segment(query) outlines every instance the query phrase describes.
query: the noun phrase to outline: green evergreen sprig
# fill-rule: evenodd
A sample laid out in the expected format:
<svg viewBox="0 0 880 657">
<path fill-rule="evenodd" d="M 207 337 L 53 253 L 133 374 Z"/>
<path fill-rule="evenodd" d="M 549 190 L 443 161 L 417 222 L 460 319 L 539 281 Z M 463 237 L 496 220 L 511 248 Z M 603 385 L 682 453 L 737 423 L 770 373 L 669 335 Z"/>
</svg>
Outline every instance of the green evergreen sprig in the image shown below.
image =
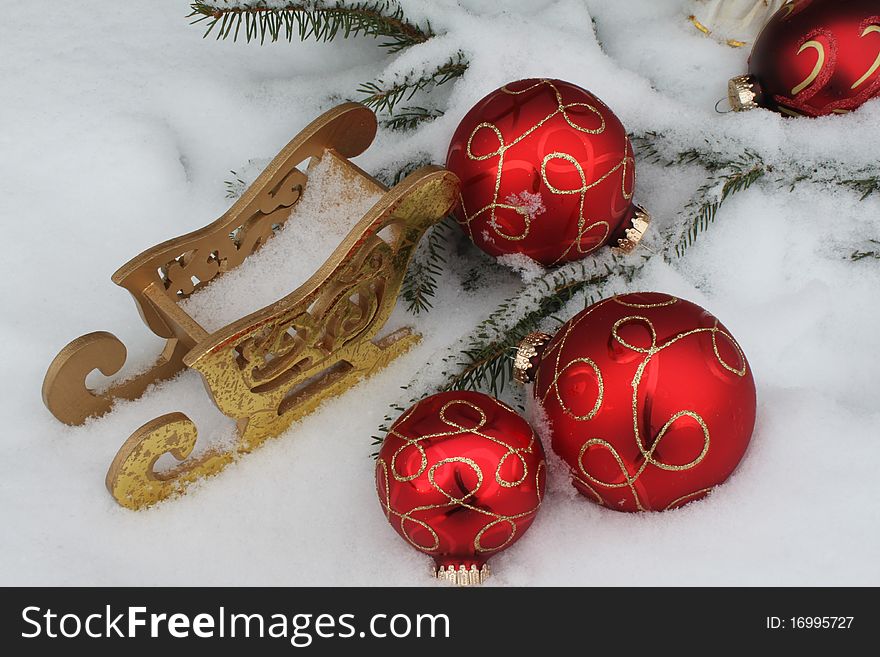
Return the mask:
<svg viewBox="0 0 880 657">
<path fill-rule="evenodd" d="M 275 41 L 283 38 L 291 42 L 295 37 L 301 40 L 331 41 L 340 35 L 345 38 L 361 35 L 383 39 L 381 46 L 393 52 L 424 42 L 434 36 L 430 24 L 416 25 L 408 20 L 399 4 L 391 0 L 368 1 L 350 4 L 338 1 L 331 4 L 322 0 L 305 0 L 271 8 L 264 2 L 234 4 L 201 1 L 192 3 L 190 17 L 196 17 L 193 23 L 206 22 L 205 38 L 213 33 L 218 40 L 230 38 L 234 41 L 241 36 L 248 42 L 256 40 L 263 44 L 266 40 Z"/>
<path fill-rule="evenodd" d="M 682 257 L 688 248 L 694 244 L 700 234 L 709 228 L 716 218 L 718 211 L 725 201 L 735 194 L 744 191 L 766 176 L 771 169 L 751 159 L 757 157 L 752 153 L 747 153 L 740 159 L 730 164 L 729 168 L 712 174 L 707 182 L 698 189 L 694 197 L 685 207 L 685 212 L 691 216 L 680 239 L 671 246 L 677 257 Z"/>
<path fill-rule="evenodd" d="M 226 189 L 226 198 L 233 199 L 239 198 L 247 188 L 248 184 L 235 170 L 229 172 L 235 177 L 231 180 L 224 181 L 224 185 Z"/>
<path fill-rule="evenodd" d="M 434 109 L 417 106 L 406 106 L 395 112 L 388 119 L 383 119 L 382 123 L 384 127 L 395 130 L 413 130 L 422 124 L 433 120 L 443 115 L 443 111 L 438 109 Z"/>
<path fill-rule="evenodd" d="M 723 158 L 709 148 L 691 148 L 678 152 L 664 152 L 661 135 L 654 132 L 631 136 L 641 160 L 665 166 L 696 164 L 706 169 L 710 176 L 684 208 L 682 214 L 686 216 L 684 230 L 679 240 L 669 244 L 670 251 L 679 258 L 715 220 L 722 204 L 732 196 L 761 181 L 769 181 L 792 192 L 799 184 L 806 183 L 842 187 L 860 195 L 860 202 L 880 192 L 880 170 L 876 167 L 851 167 L 842 162 L 829 162 L 814 166 L 807 166 L 795 161 L 769 165 L 754 151 L 746 149 L 737 158 Z M 880 249 L 854 250 L 848 258 L 854 262 L 866 259 L 880 259 Z M 870 243 L 880 246 L 880 241 L 870 239 Z"/>
<path fill-rule="evenodd" d="M 694 147 L 677 152 L 668 148 L 662 136 L 652 131 L 639 135 L 630 136 L 641 160 L 665 166 L 699 165 L 709 173 L 706 182 L 697 189 L 693 197 L 681 211 L 685 218 L 680 239 L 667 242 L 668 256 L 682 257 L 699 236 L 714 223 L 721 207 L 730 197 L 760 182 L 768 182 L 791 191 L 804 182 L 845 188 L 859 194 L 862 201 L 880 192 L 880 169 L 873 167 L 852 168 L 841 162 L 830 162 L 820 166 L 806 166 L 796 161 L 768 164 L 753 150 L 745 149 L 736 158 L 725 158 L 713 151 L 706 142 L 706 147 Z M 872 251 L 853 253 L 853 260 L 871 257 Z"/>
<path fill-rule="evenodd" d="M 497 396 L 502 394 L 512 379 L 515 350 L 521 340 L 529 333 L 540 328 L 547 319 L 552 317 L 579 294 L 583 294 L 585 306 L 596 300 L 596 293 L 617 276 L 629 281 L 644 265 L 645 259 L 634 258 L 627 262 L 617 262 L 613 267 L 610 259 L 571 263 L 557 269 L 549 270 L 529 283 L 522 289 L 502 303 L 441 360 L 447 365 L 435 387 L 441 390 L 486 390 Z"/>
<path fill-rule="evenodd" d="M 603 271 L 590 274 L 587 266 L 582 264 L 574 269 L 553 270 L 535 280 L 523 291 L 503 302 L 467 336 L 462 348 L 446 361 L 454 365 L 453 370 L 445 375 L 445 382 L 439 386 L 444 390 L 487 390 L 494 396 L 500 396 L 513 378 L 513 367 L 516 348 L 522 339 L 561 309 L 577 295 L 607 282 L 616 272 L 606 263 Z M 635 267 L 624 267 L 617 275 L 629 273 Z M 586 305 L 592 302 L 593 298 L 589 293 L 586 297 Z"/>
<path fill-rule="evenodd" d="M 876 193 L 880 193 L 880 173 L 876 174 L 869 174 L 864 170 L 867 175 L 861 178 L 854 178 L 840 179 L 837 184 L 861 194 L 860 200 L 863 200 Z"/>
<path fill-rule="evenodd" d="M 371 446 L 378 448 L 371 455 L 373 459 L 377 458 L 379 453 L 379 449 L 384 441 L 385 436 L 396 418 L 407 409 L 398 404 L 390 404 L 389 411 L 384 417 L 382 423 L 377 429 L 378 433 L 371 436 Z M 405 385 L 403 388 L 406 389 Z"/>
<path fill-rule="evenodd" d="M 206 23 L 205 37 L 212 34 L 219 40 L 226 39 L 264 42 L 285 39 L 331 41 L 338 37 L 369 36 L 382 39 L 380 45 L 393 53 L 424 43 L 436 35 L 427 20 L 422 26 L 409 20 L 397 0 L 370 0 L 354 3 L 337 0 L 303 0 L 271 7 L 266 1 L 250 2 L 204 1 L 191 3 L 192 23 Z M 400 101 L 410 101 L 420 92 L 428 93 L 464 74 L 468 67 L 467 59 L 460 50 L 435 68 L 422 71 L 412 71 L 398 79 L 365 82 L 358 87 L 361 102 L 380 113 L 383 126 L 395 130 L 411 130 L 444 114 L 441 108 L 413 104 L 399 107 Z"/>
<path fill-rule="evenodd" d="M 361 102 L 376 111 L 392 114 L 400 101 L 405 100 L 409 102 L 417 92 L 431 90 L 463 75 L 468 67 L 468 62 L 463 53 L 459 51 L 444 62 L 432 70 L 420 73 L 414 71 L 393 82 L 387 83 L 381 79 L 375 82 L 364 83 L 356 90 L 362 95 Z M 410 115 L 421 108 L 410 107 L 405 109 Z M 408 121 L 404 120 L 403 125 L 407 125 Z"/>
<path fill-rule="evenodd" d="M 390 188 L 396 185 L 409 175 L 418 169 L 431 163 L 431 159 L 428 155 L 423 153 L 418 155 L 411 160 L 401 165 L 394 167 L 387 167 L 378 171 L 375 176 L 381 183 Z"/>
<path fill-rule="evenodd" d="M 715 222 L 719 209 L 730 197 L 749 188 L 772 172 L 774 168 L 764 163 L 755 151 L 746 149 L 735 158 L 724 158 L 707 149 L 689 148 L 682 151 L 667 153 L 663 150 L 662 137 L 653 131 L 639 135 L 632 135 L 631 140 L 637 150 L 640 160 L 664 166 L 699 165 L 708 171 L 708 178 L 696 191 L 693 197 L 684 207 L 681 213 L 684 217 L 680 237 L 676 240 L 666 239 L 667 256 L 681 257 L 696 242 L 697 238 Z"/>
<path fill-rule="evenodd" d="M 446 261 L 446 246 L 450 227 L 447 218 L 429 229 L 417 250 L 409 266 L 403 283 L 401 292 L 408 312 L 415 315 L 429 311 L 433 306 L 431 300 L 435 295 L 436 289 Z"/>
<path fill-rule="evenodd" d="M 880 260 L 880 248 L 875 248 L 870 250 L 855 250 L 850 256 L 850 260 L 855 262 L 866 259 L 875 259 Z M 880 241 L 873 239 L 869 239 L 868 241 L 877 247 L 880 247 Z"/>
</svg>

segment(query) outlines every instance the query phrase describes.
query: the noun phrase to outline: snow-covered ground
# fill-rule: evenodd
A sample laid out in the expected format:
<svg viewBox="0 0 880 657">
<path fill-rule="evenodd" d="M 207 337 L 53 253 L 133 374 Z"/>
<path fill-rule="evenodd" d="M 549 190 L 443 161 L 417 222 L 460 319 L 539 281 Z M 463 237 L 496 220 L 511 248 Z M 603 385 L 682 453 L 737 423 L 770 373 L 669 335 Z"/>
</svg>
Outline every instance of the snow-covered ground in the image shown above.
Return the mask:
<svg viewBox="0 0 880 657">
<path fill-rule="evenodd" d="M 786 120 L 765 111 L 721 116 L 712 110 L 731 76 L 744 72 L 747 54 L 703 37 L 686 22 L 686 0 L 405 1 L 411 19 L 428 18 L 441 36 L 391 59 L 368 40 L 263 45 L 201 40 L 201 28 L 187 25 L 185 0 L 157 0 L 135 10 L 108 0 L 70 3 L 35 0 L 5 6 L 0 34 L 0 210 L 6 241 L 2 265 L 0 333 L 6 346 L 0 396 L 4 452 L 0 465 L 0 584 L 400 584 L 430 584 L 428 558 L 413 551 L 388 527 L 376 498 L 370 440 L 390 404 L 401 399 L 401 387 L 521 284 L 515 274 L 495 273 L 490 288 L 465 293 L 454 270 L 443 279 L 433 312 L 413 321 L 425 339 L 417 349 L 184 497 L 137 514 L 123 509 L 107 494 L 102 480 L 113 455 L 131 431 L 158 414 L 183 410 L 212 441 L 232 436 L 232 422 L 213 409 L 196 374 L 188 372 L 80 428 L 59 424 L 40 403 L 41 378 L 55 353 L 76 335 L 101 329 L 115 333 L 130 349 L 129 369 L 146 364 L 159 345 L 142 324 L 127 293 L 108 280 L 118 266 L 149 245 L 204 225 L 229 207 L 223 182 L 253 159 L 268 159 L 310 119 L 353 93 L 359 83 L 441 61 L 460 48 L 472 62 L 466 76 L 444 88 L 447 115 L 407 136 L 382 134 L 358 164 L 372 172 L 426 153 L 441 163 L 456 123 L 476 100 L 505 82 L 524 77 L 558 77 L 591 89 L 612 107 L 632 132 L 659 131 L 681 148 L 707 143 L 730 155 L 749 145 L 769 163 L 843 161 L 849 168 L 875 164 L 880 134 L 880 102 L 852 114 L 819 120 Z M 880 198 L 803 182 L 792 192 L 770 182 L 731 198 L 712 227 L 682 259 L 667 265 L 655 257 L 628 288 L 670 292 L 706 305 L 734 333 L 750 359 L 758 386 L 759 414 L 752 446 L 736 475 L 708 499 L 671 513 L 632 515 L 601 509 L 577 496 L 556 463 L 544 506 L 530 532 L 510 550 L 492 559 L 493 585 L 880 584 L 880 476 L 880 392 L 880 260 L 850 261 L 849 254 L 880 236 Z M 637 197 L 654 212 L 660 232 L 704 179 L 696 167 L 665 168 L 640 163 Z M 246 294 L 254 281 L 229 278 L 205 305 Z M 264 271 L 267 287 L 280 284 L 270 260 Z M 308 277 L 313 263 L 304 260 L 296 276 Z M 400 310 L 392 322 L 411 321 Z"/>
</svg>

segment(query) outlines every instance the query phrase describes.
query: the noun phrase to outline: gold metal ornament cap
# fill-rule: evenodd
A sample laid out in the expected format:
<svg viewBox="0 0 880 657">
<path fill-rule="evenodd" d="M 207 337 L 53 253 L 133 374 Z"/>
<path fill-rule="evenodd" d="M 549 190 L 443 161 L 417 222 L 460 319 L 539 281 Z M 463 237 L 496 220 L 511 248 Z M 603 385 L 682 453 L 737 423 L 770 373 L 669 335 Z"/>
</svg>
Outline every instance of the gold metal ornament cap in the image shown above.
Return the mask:
<svg viewBox="0 0 880 657">
<path fill-rule="evenodd" d="M 634 214 L 631 220 L 632 226 L 625 230 L 625 237 L 618 239 L 617 246 L 613 247 L 614 253 L 620 255 L 630 255 L 635 251 L 648 229 L 652 220 L 651 215 L 642 207 L 636 204 Z"/>
<path fill-rule="evenodd" d="M 457 586 L 471 586 L 483 584 L 491 575 L 491 570 L 488 563 L 478 568 L 476 564 L 472 564 L 469 569 L 463 564 L 457 566 L 453 565 L 439 566 L 434 569 L 434 576 L 439 580 L 444 581 Z"/>
<path fill-rule="evenodd" d="M 515 380 L 524 385 L 528 384 L 533 382 L 538 359 L 552 336 L 541 332 L 531 332 L 519 343 L 514 361 L 513 375 Z"/>
<path fill-rule="evenodd" d="M 729 82 L 728 87 L 728 97 L 731 108 L 737 112 L 757 109 L 759 106 L 757 102 L 759 90 L 756 78 L 751 75 L 745 75 L 732 78 Z"/>
</svg>

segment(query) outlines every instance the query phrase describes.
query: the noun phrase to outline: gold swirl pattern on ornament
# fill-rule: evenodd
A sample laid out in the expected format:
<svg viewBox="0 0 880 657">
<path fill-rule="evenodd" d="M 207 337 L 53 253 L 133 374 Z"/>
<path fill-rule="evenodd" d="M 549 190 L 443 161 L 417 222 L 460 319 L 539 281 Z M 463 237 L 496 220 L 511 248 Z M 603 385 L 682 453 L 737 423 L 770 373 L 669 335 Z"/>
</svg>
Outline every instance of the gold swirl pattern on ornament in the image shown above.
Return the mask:
<svg viewBox="0 0 880 657">
<path fill-rule="evenodd" d="M 462 504 L 479 490 L 483 482 L 483 474 L 478 464 L 471 459 L 464 457 L 450 457 L 439 461 L 430 467 L 428 474 L 428 479 L 433 488 L 447 497 L 452 504 Z M 435 479 L 435 472 L 440 468 L 451 463 L 463 463 L 473 470 L 477 478 L 476 484 L 472 490 L 469 490 L 459 497 L 454 496 L 440 486 Z"/>
<path fill-rule="evenodd" d="M 783 114 L 795 118 L 806 117 L 808 115 L 791 109 L 781 105 L 779 105 L 777 109 Z"/>
<path fill-rule="evenodd" d="M 485 410 L 468 400 L 451 400 L 441 408 L 439 414 L 441 421 L 452 429 L 415 437 L 406 436 L 397 429 L 416 411 L 421 402 L 412 407 L 397 420 L 388 432 L 405 443 L 393 453 L 389 464 L 382 459 L 378 459 L 377 466 L 381 471 L 385 487 L 384 495 L 379 491 L 381 502 L 388 520 L 393 516 L 399 518 L 401 530 L 407 541 L 419 550 L 430 553 L 439 549 L 440 539 L 435 530 L 414 515 L 422 512 L 446 508 L 461 507 L 488 517 L 490 521 L 476 534 L 473 545 L 476 553 L 494 552 L 502 549 L 515 540 L 517 529 L 516 520 L 535 514 L 541 503 L 540 476 L 546 467 L 543 458 L 538 464 L 533 475 L 536 489 L 536 504 L 532 509 L 518 514 L 506 515 L 470 504 L 467 500 L 478 493 L 484 482 L 484 473 L 477 462 L 465 457 L 448 457 L 428 467 L 428 460 L 422 442 L 465 434 L 477 435 L 507 449 L 499 461 L 494 477 L 496 483 L 505 488 L 513 488 L 525 482 L 529 476 L 528 466 L 523 454 L 531 454 L 537 439 L 532 429 L 528 445 L 518 448 L 483 431 L 488 419 Z M 443 503 L 418 506 L 406 511 L 398 511 L 391 505 L 389 469 L 392 476 L 397 482 L 409 482 L 427 472 L 427 479 L 432 488 L 448 500 Z M 477 478 L 476 486 L 459 496 L 454 495 L 442 488 L 436 481 L 435 474 L 438 469 L 453 463 L 461 463 L 473 470 Z M 474 427 L 465 426 L 448 417 L 447 411 L 454 405 L 464 405 L 479 413 L 479 419 Z M 487 531 L 506 522 L 511 532 L 500 546 L 485 549 L 480 541 Z M 420 464 L 415 473 L 407 474 L 398 471 L 398 459 L 407 448 L 416 449 L 420 456 Z M 509 457 L 519 458 L 524 474 L 516 481 L 508 481 L 501 476 L 501 469 Z M 427 531 L 434 538 L 431 545 L 420 545 L 412 536 L 409 522 Z M 491 400 L 506 412 L 511 412 L 508 408 L 496 400 Z"/>
<path fill-rule="evenodd" d="M 818 56 L 814 68 L 804 81 L 792 88 L 790 96 L 794 97 L 807 90 L 819 81 L 818 87 L 806 93 L 796 103 L 797 107 L 793 108 L 784 106 L 785 99 L 780 97 L 776 98 L 780 111 L 786 115 L 798 117 L 807 115 L 802 112 L 804 103 L 828 86 L 837 67 L 837 60 L 833 43 L 830 54 L 824 44 L 817 40 L 808 40 L 797 50 L 797 57 L 809 49 L 816 49 Z M 847 113 L 863 102 L 874 93 L 869 89 L 865 89 L 856 98 L 845 101 L 830 104 L 827 108 L 833 113 Z M 870 80 L 880 68 L 880 53 L 864 74 L 851 85 L 850 90 L 854 91 Z M 862 32 L 859 38 L 864 38 L 871 34 L 880 33 L 880 25 L 870 24 Z M 831 68 L 823 74 L 825 67 Z"/>
<path fill-rule="evenodd" d="M 640 309 L 646 309 L 666 307 L 677 303 L 678 299 L 669 295 L 667 300 L 653 303 L 634 303 L 623 300 L 623 297 L 615 297 L 611 300 L 618 304 L 629 308 Z M 630 297 L 635 295 L 626 295 Z"/>
<path fill-rule="evenodd" d="M 607 505 L 603 497 L 586 481 L 578 476 L 576 472 L 572 471 L 571 474 L 572 478 L 576 481 L 592 495 L 595 502 L 602 506 L 607 506 Z"/>
<path fill-rule="evenodd" d="M 599 367 L 592 359 L 585 357 L 574 359 L 564 365 L 560 366 L 563 347 L 568 337 L 577 325 L 587 317 L 608 302 L 607 300 L 594 305 L 586 311 L 574 322 L 569 323 L 561 339 L 549 348 L 543 355 L 542 360 L 548 359 L 555 353 L 554 376 L 542 398 L 542 403 L 546 401 L 551 392 L 555 395 L 558 403 L 565 414 L 576 420 L 585 421 L 592 419 L 598 413 L 604 399 L 604 381 Z M 560 379 L 569 368 L 579 363 L 585 363 L 592 368 L 597 378 L 598 394 L 593 409 L 585 415 L 579 415 L 574 412 L 564 399 L 558 384 Z M 540 369 L 536 376 L 535 385 L 537 390 Z"/>
<path fill-rule="evenodd" d="M 509 241 L 522 241 L 530 234 L 533 217 L 527 208 L 511 203 L 503 203 L 499 199 L 505 155 L 508 150 L 527 138 L 557 115 L 561 115 L 568 125 L 577 131 L 588 134 L 601 134 L 607 129 L 605 117 L 597 107 L 584 102 L 564 103 L 561 92 L 551 80 L 543 79 L 519 92 L 502 86 L 502 92 L 511 95 L 521 95 L 544 85 L 551 87 L 556 97 L 559 107 L 507 144 L 501 130 L 494 123 L 484 122 L 477 125 L 468 138 L 465 155 L 473 161 L 483 161 L 498 157 L 492 202 L 472 214 L 468 213 L 463 196 L 459 198 L 469 236 L 474 238 L 471 222 L 488 212 L 490 216 L 488 224 L 499 238 Z M 628 172 L 635 164 L 634 158 L 626 154 L 629 149 L 625 149 L 624 158 L 598 180 L 588 184 L 583 168 L 576 158 L 565 152 L 554 152 L 544 157 L 541 166 L 541 175 L 543 183 L 553 194 L 562 195 L 576 194 L 580 196 L 578 218 L 578 233 L 566 250 L 553 264 L 559 263 L 574 250 L 583 255 L 590 253 L 604 243 L 612 229 L 606 221 L 589 222 L 585 216 L 585 198 L 588 191 L 606 180 L 617 172 L 621 170 L 621 192 L 625 200 L 632 200 L 635 183 L 633 179 L 633 189 L 627 190 L 626 183 Z M 573 165 L 581 180 L 581 187 L 567 190 L 556 188 L 549 180 L 547 174 L 547 163 L 557 159 L 563 160 Z M 523 231 L 518 234 L 510 234 L 503 231 L 495 216 L 498 209 L 509 210 L 519 214 L 523 221 Z M 473 153 L 473 141 L 479 131 L 485 129 L 492 130 L 498 141 L 498 148 L 491 152 L 479 155 Z M 583 108 L 595 114 L 601 120 L 598 128 L 587 128 L 575 122 L 568 113 L 571 108 Z M 582 242 L 584 236 L 598 228 L 603 228 L 604 234 L 597 246 L 584 250 Z"/>
<path fill-rule="evenodd" d="M 418 549 L 428 552 L 438 550 L 440 543 L 439 537 L 430 525 L 410 515 L 422 509 L 432 507 L 418 507 L 411 510 L 406 515 L 406 520 L 419 526 L 430 534 L 433 538 L 433 544 L 429 546 L 421 545 L 414 540 L 405 529 L 404 522 L 404 515 L 393 511 L 390 502 L 390 493 L 387 464 L 383 460 L 379 459 L 376 467 L 381 468 L 384 480 L 385 488 L 384 500 L 381 500 L 386 513 L 386 517 L 390 523 L 392 514 L 401 518 L 401 527 L 408 542 Z"/>
<path fill-rule="evenodd" d="M 554 392 L 558 402 L 566 414 L 579 421 L 586 421 L 592 419 L 598 412 L 604 397 L 604 384 L 600 369 L 592 359 L 588 358 L 579 358 L 571 361 L 561 368 L 556 370 L 553 381 L 545 394 L 544 399 L 552 391 Z M 597 398 L 593 408 L 590 412 L 585 415 L 577 415 L 565 404 L 558 386 L 558 381 L 565 373 L 568 368 L 579 363 L 584 363 L 590 366 L 594 372 L 597 378 L 598 390 Z"/>
<path fill-rule="evenodd" d="M 707 487 L 684 495 L 674 500 L 667 505 L 663 510 L 670 510 L 700 497 L 706 495 L 712 491 L 715 487 Z"/>
<path fill-rule="evenodd" d="M 675 413 L 666 421 L 649 448 L 643 442 L 638 409 L 638 395 L 644 374 L 649 364 L 656 355 L 688 338 L 708 334 L 711 338 L 714 354 L 719 364 L 727 371 L 739 377 L 745 377 L 747 370 L 747 362 L 744 354 L 734 338 L 719 327 L 717 319 L 714 326 L 694 329 L 679 333 L 661 344 L 658 340 L 656 328 L 649 318 L 639 315 L 632 315 L 616 320 L 611 329 L 612 339 L 625 348 L 644 356 L 632 380 L 632 429 L 635 443 L 643 460 L 635 472 L 630 472 L 619 452 L 611 443 L 598 437 L 590 438 L 582 444 L 578 457 L 578 470 L 571 475 L 603 504 L 607 504 L 595 487 L 613 489 L 628 488 L 638 510 L 646 509 L 636 489 L 636 482 L 650 465 L 664 471 L 685 471 L 697 466 L 708 455 L 711 441 L 709 427 L 703 418 L 695 411 L 683 409 Z M 575 327 L 596 310 L 609 302 L 635 308 L 658 308 L 671 306 L 679 301 L 673 297 L 666 301 L 648 304 L 634 304 L 618 296 L 595 305 L 568 326 L 558 342 L 545 352 L 545 360 L 555 351 L 554 376 L 543 396 L 543 402 L 553 391 L 563 412 L 577 420 L 588 421 L 596 416 L 604 399 L 604 385 L 600 369 L 590 358 L 580 357 L 563 364 L 561 359 L 566 341 Z M 592 366 L 597 377 L 598 391 L 596 405 L 587 415 L 578 416 L 565 401 L 558 384 L 560 378 L 568 368 L 579 362 L 586 362 Z M 691 418 L 700 427 L 703 434 L 703 443 L 700 453 L 687 464 L 666 463 L 655 457 L 655 453 L 674 424 L 685 417 Z M 582 459 L 591 447 L 605 448 L 617 465 L 623 480 L 619 482 L 603 481 L 588 471 Z M 650 346 L 639 346 L 628 342 L 620 333 L 621 327 L 634 322 L 645 327 L 650 334 Z M 724 360 L 718 348 L 718 335 L 729 341 L 741 361 L 734 366 Z M 706 491 L 695 491 L 673 502 L 669 506 L 686 498 Z M 539 372 L 535 382 L 538 387 Z"/>
<path fill-rule="evenodd" d="M 815 49 L 818 53 L 817 61 L 813 70 L 805 80 L 792 89 L 791 95 L 795 96 L 808 87 L 817 79 L 824 66 L 826 58 L 825 49 L 823 44 L 815 40 L 811 40 L 803 44 L 800 48 L 797 54 L 800 55 L 809 48 Z"/>
<path fill-rule="evenodd" d="M 880 55 L 879 53 L 874 62 L 864 75 L 852 85 L 851 89 L 854 90 L 866 82 L 880 67 Z M 861 35 L 861 39 L 872 33 L 880 33 L 880 26 L 874 25 L 870 25 L 865 29 Z"/>
</svg>

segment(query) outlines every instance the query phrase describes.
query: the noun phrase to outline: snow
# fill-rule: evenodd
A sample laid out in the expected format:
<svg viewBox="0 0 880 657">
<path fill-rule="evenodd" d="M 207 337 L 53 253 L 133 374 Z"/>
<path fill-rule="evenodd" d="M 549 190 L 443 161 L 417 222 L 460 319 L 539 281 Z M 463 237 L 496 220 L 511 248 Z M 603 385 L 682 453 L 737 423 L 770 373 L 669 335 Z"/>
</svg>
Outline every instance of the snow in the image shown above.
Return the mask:
<svg viewBox="0 0 880 657">
<path fill-rule="evenodd" d="M 290 217 L 277 235 L 255 254 L 224 276 L 222 284 L 210 285 L 194 294 L 180 306 L 208 331 L 215 331 L 240 318 L 273 303 L 293 291 L 321 266 L 351 229 L 381 197 L 380 193 L 368 187 L 362 180 L 347 178 L 341 165 L 330 156 L 313 165 L 308 173 L 308 188 L 301 201 L 296 204 Z"/>
<path fill-rule="evenodd" d="M 508 254 L 496 257 L 496 261 L 501 265 L 507 267 L 518 273 L 525 283 L 531 282 L 546 273 L 547 269 L 541 264 L 533 260 L 524 254 L 516 253 Z"/>
<path fill-rule="evenodd" d="M 700 35 L 687 20 L 695 4 L 686 0 L 548 0 L 403 2 L 412 19 L 428 18 L 440 37 L 391 57 L 368 40 L 263 45 L 201 40 L 201 28 L 186 24 L 187 3 L 162 0 L 137 13 L 106 0 L 90 8 L 37 0 L 8 6 L 0 33 L 0 211 L 7 237 L 0 331 L 7 345 L 1 399 L 6 451 L 0 465 L 0 584 L 426 585 L 428 558 L 412 550 L 387 526 L 375 495 L 370 440 L 389 407 L 438 379 L 447 350 L 525 282 L 458 242 L 429 314 L 412 319 L 399 307 L 389 327 L 412 323 L 424 336 L 422 344 L 372 378 L 180 498 L 137 514 L 118 507 L 103 487 L 104 474 L 116 450 L 135 428 L 160 414 L 181 410 L 196 422 L 203 441 L 231 441 L 234 424 L 214 409 L 196 373 L 187 372 L 79 428 L 61 425 L 45 410 L 38 395 L 45 368 L 64 343 L 91 330 L 109 330 L 129 347 L 128 373 L 144 366 L 159 349 L 124 292 L 108 280 L 115 268 L 146 247 L 206 224 L 228 208 L 223 182 L 252 161 L 265 162 L 305 124 L 368 80 L 390 78 L 443 61 L 461 48 L 472 64 L 465 76 L 429 98 L 447 109 L 447 115 L 409 134 L 383 133 L 357 164 L 374 173 L 426 155 L 441 164 L 456 124 L 476 100 L 508 81 L 531 76 L 556 77 L 587 87 L 613 108 L 631 132 L 658 131 L 671 150 L 699 146 L 730 157 L 748 147 L 781 170 L 831 161 L 840 172 L 876 165 L 880 102 L 871 102 L 853 115 L 790 121 L 764 111 L 720 116 L 713 109 L 731 76 L 744 72 L 747 54 Z M 878 585 L 880 536 L 877 385 L 880 260 L 850 261 L 849 254 L 880 237 L 880 199 L 806 181 L 791 191 L 769 179 L 727 201 L 712 228 L 680 259 L 668 263 L 653 255 L 632 281 L 617 276 L 594 297 L 630 290 L 660 290 L 703 304 L 733 332 L 749 357 L 758 386 L 758 422 L 750 450 L 732 479 L 705 500 L 670 513 L 631 515 L 602 509 L 577 496 L 558 460 L 551 456 L 548 496 L 528 536 L 492 560 L 491 585 Z M 308 276 L 358 209 L 351 205 L 330 230 L 316 208 L 301 211 L 298 226 L 313 221 L 314 249 L 286 229 L 244 276 L 223 278 L 188 304 L 212 328 L 287 293 Z M 657 217 L 654 231 L 663 232 L 705 177 L 695 165 L 663 167 L 639 161 L 637 197 Z M 281 239 L 290 239 L 305 256 L 285 260 Z M 482 285 L 470 293 L 460 284 L 477 267 Z M 570 318 L 585 302 L 577 297 L 558 315 Z"/>
<path fill-rule="evenodd" d="M 509 204 L 524 211 L 532 221 L 538 216 L 547 212 L 540 193 L 531 193 L 525 190 L 517 194 L 511 194 L 504 200 Z"/>
</svg>

